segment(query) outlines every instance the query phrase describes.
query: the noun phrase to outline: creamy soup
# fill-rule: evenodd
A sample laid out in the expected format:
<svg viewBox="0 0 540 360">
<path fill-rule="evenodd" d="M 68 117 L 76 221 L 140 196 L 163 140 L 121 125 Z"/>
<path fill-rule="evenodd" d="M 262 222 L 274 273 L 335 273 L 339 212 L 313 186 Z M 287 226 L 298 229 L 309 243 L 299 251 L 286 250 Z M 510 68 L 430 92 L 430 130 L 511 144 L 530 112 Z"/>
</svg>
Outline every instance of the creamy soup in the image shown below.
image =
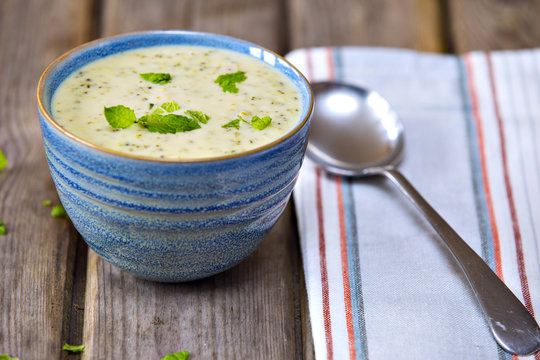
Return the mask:
<svg viewBox="0 0 540 360">
<path fill-rule="evenodd" d="M 52 98 L 52 113 L 55 121 L 67 131 L 93 144 L 112 150 L 130 154 L 163 159 L 196 159 L 221 156 L 242 152 L 259 147 L 279 138 L 291 130 L 300 121 L 301 95 L 290 79 L 267 64 L 252 57 L 227 50 L 195 46 L 160 46 L 136 49 L 109 56 L 86 65 L 71 75 L 59 87 Z"/>
</svg>

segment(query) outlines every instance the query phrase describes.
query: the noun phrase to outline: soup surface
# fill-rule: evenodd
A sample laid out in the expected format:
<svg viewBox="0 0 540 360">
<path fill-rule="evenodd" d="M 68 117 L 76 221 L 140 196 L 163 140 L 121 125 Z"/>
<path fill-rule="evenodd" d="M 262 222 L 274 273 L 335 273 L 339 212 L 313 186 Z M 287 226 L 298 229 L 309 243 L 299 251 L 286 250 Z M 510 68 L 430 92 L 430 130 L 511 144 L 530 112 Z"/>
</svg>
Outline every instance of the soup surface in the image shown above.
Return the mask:
<svg viewBox="0 0 540 360">
<path fill-rule="evenodd" d="M 142 48 L 123 52 L 92 62 L 72 74 L 59 87 L 52 98 L 52 114 L 55 121 L 67 131 L 93 144 L 116 151 L 133 155 L 163 159 L 197 159 L 222 156 L 251 150 L 276 140 L 294 128 L 300 121 L 301 95 L 290 79 L 264 62 L 246 55 L 227 50 L 196 46 L 173 45 Z"/>
</svg>

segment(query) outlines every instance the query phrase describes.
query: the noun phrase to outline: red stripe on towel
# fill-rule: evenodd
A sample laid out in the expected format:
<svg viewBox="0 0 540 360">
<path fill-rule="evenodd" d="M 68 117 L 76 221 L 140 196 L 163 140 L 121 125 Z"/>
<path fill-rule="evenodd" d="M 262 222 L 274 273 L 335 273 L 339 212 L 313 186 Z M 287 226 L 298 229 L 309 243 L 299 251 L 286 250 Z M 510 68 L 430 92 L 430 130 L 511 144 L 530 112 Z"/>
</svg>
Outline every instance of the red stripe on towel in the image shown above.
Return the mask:
<svg viewBox="0 0 540 360">
<path fill-rule="evenodd" d="M 332 48 L 328 47 L 326 49 L 327 60 L 328 68 L 328 79 L 329 81 L 333 81 L 335 78 L 335 74 L 333 57 L 333 53 Z"/>
<path fill-rule="evenodd" d="M 340 248 L 344 296 L 344 302 L 346 323 L 349 349 L 349 355 L 350 359 L 356 359 L 356 354 L 354 332 L 354 328 L 352 316 L 352 310 L 349 274 L 347 247 L 347 237 L 345 219 L 345 213 L 343 200 L 342 183 L 342 176 L 336 176 L 335 179 L 336 186 L 340 236 Z M 328 72 L 328 80 L 332 81 L 335 77 L 335 69 L 333 51 L 331 47 L 326 47 L 326 52 Z"/>
<path fill-rule="evenodd" d="M 516 250 L 516 255 L 522 292 L 525 305 L 533 317 L 534 313 L 530 296 L 529 288 L 524 259 L 522 239 L 513 193 L 509 172 L 506 148 L 505 135 L 503 123 L 498 102 L 497 93 L 495 83 L 492 59 L 490 53 L 486 53 L 486 57 L 488 68 L 490 84 L 493 100 L 493 105 L 498 125 L 500 145 L 505 186 L 512 224 Z"/>
<path fill-rule="evenodd" d="M 344 293 L 344 298 L 345 312 L 349 349 L 349 355 L 350 359 L 356 359 L 356 354 L 354 332 L 354 328 L 352 316 L 352 312 L 351 297 L 348 266 L 347 241 L 347 237 L 345 219 L 345 214 L 342 187 L 342 176 L 335 176 L 337 199 L 340 235 L 340 249 L 342 265 L 342 270 Z"/>
<path fill-rule="evenodd" d="M 322 199 L 321 184 L 321 171 L 318 167 L 316 170 L 316 198 L 317 216 L 319 229 L 319 246 L 320 260 L 321 276 L 323 311 L 324 328 L 325 332 L 327 351 L 327 360 L 333 360 L 333 351 L 330 308 L 329 299 L 328 270 L 327 271 L 326 251 L 324 229 L 324 223 Z"/>
<path fill-rule="evenodd" d="M 482 173 L 482 178 L 491 228 L 493 237 L 493 241 L 496 273 L 502 281 L 503 279 L 503 275 L 501 261 L 500 241 L 494 210 L 493 202 L 488 177 L 484 135 L 482 127 L 482 121 L 479 109 L 477 92 L 474 82 L 474 74 L 472 61 L 469 54 L 464 57 L 468 75 L 467 80 L 472 102 L 472 108 L 476 125 Z"/>
</svg>

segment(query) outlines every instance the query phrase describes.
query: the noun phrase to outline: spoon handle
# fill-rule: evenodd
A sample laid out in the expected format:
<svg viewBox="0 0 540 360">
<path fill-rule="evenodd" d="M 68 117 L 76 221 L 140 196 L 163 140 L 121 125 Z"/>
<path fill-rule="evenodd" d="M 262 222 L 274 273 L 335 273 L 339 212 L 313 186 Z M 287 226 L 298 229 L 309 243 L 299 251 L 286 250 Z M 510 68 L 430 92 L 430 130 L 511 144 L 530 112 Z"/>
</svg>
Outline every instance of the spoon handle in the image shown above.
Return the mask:
<svg viewBox="0 0 540 360">
<path fill-rule="evenodd" d="M 540 349 L 540 330 L 537 323 L 520 301 L 489 267 L 464 241 L 450 226 L 427 202 L 399 171 L 392 167 L 386 168 L 375 168 L 373 173 L 378 173 L 387 177 L 407 196 L 424 215 L 441 237 L 465 274 L 488 323 L 490 329 L 495 339 L 504 350 L 521 355 L 530 354 Z"/>
</svg>

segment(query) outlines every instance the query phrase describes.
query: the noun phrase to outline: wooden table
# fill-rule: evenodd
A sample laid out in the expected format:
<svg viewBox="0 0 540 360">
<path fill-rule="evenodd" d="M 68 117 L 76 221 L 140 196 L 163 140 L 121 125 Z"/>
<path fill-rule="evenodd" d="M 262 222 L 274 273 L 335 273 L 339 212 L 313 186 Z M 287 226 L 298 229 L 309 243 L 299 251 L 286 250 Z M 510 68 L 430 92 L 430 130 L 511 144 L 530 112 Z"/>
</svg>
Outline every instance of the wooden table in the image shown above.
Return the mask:
<svg viewBox="0 0 540 360">
<path fill-rule="evenodd" d="M 40 74 L 51 61 L 70 48 L 98 37 L 139 30 L 156 29 L 189 29 L 227 34 L 253 41 L 282 54 L 296 48 L 323 45 L 361 45 L 405 47 L 424 51 L 460 53 L 474 49 L 489 50 L 540 46 L 540 1 L 434 0 L 91 0 L 0 0 L 0 147 L 9 159 L 9 165 L 0 175 L 0 220 L 4 221 L 8 234 L 0 237 L 0 353 L 8 353 L 21 359 L 159 359 L 169 352 L 189 350 L 193 359 L 313 359 L 314 355 L 294 210 L 291 204 L 260 248 L 244 262 L 229 271 L 208 279 L 182 284 L 160 284 L 140 280 L 108 264 L 87 248 L 69 220 L 50 217 L 50 208 L 42 205 L 42 200 L 51 199 L 54 205 L 59 202 L 45 160 L 36 113 L 36 87 Z M 63 343 L 86 345 L 83 355 L 69 355 L 60 349 Z"/>
</svg>

